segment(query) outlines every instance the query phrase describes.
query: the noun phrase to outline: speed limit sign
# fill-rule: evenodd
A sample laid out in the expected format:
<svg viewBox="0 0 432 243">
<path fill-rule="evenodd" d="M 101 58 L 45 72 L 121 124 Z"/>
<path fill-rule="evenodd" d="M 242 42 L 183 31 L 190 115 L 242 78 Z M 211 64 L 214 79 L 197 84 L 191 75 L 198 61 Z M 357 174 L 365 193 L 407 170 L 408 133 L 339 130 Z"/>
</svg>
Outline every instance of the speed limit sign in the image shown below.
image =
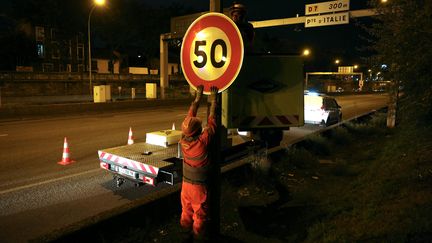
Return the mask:
<svg viewBox="0 0 432 243">
<path fill-rule="evenodd" d="M 205 94 L 209 94 L 211 86 L 216 86 L 221 92 L 229 87 L 235 79 L 240 71 L 243 60 L 244 53 L 243 42 L 241 34 L 236 25 L 231 19 L 224 15 L 219 13 L 208 13 L 198 18 L 190 25 L 184 37 L 181 49 L 181 66 L 186 79 L 191 86 L 196 90 L 196 86 L 203 85 Z"/>
</svg>

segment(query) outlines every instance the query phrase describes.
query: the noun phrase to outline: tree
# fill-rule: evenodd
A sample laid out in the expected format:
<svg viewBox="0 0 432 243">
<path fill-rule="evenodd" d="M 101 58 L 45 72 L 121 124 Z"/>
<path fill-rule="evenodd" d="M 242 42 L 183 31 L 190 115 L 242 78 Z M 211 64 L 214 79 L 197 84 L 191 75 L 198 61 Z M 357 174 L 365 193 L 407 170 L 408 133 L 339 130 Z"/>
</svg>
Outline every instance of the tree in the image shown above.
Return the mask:
<svg viewBox="0 0 432 243">
<path fill-rule="evenodd" d="M 377 58 L 381 63 L 385 63 L 388 67 L 387 78 L 394 81 L 394 88 L 398 89 L 400 83 L 404 88 L 404 93 L 411 108 L 407 110 L 415 110 L 415 114 L 424 115 L 423 119 L 428 119 L 432 118 L 432 68 L 431 64 L 432 56 L 432 2 L 429 0 L 391 0 L 383 4 L 378 0 L 372 0 L 371 5 L 377 9 L 378 15 L 375 17 L 377 21 L 372 27 L 370 32 L 376 39 L 374 46 L 375 51 L 378 53 Z"/>
</svg>

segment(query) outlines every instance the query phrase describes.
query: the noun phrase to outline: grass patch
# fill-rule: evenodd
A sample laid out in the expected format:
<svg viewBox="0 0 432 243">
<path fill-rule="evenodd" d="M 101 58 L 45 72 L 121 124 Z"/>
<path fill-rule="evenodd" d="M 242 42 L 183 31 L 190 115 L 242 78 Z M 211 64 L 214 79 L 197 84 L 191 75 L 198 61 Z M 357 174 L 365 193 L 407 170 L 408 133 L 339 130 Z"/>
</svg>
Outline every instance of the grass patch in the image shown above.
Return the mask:
<svg viewBox="0 0 432 243">
<path fill-rule="evenodd" d="M 352 136 L 346 128 L 342 127 L 337 127 L 327 132 L 329 137 L 329 141 L 338 147 L 348 145 L 353 141 L 353 137 Z"/>
<path fill-rule="evenodd" d="M 301 147 L 294 147 L 290 149 L 289 149 L 286 154 L 286 164 L 290 164 L 297 168 L 302 169 L 313 168 L 317 166 L 319 162 L 317 157 L 307 150 Z"/>
<path fill-rule="evenodd" d="M 432 232 L 431 220 L 425 215 L 429 215 L 432 201 L 432 192 L 430 188 L 425 189 L 423 181 L 429 181 L 428 171 L 432 166 L 432 160 L 428 159 L 432 154 L 430 137 L 431 128 L 420 129 L 413 126 L 407 126 L 391 132 L 387 131 L 382 122 L 371 122 L 371 124 L 354 124 L 348 129 L 358 140 L 350 145 L 340 156 L 346 160 L 350 160 L 354 162 L 344 166 L 342 172 L 349 167 L 359 173 L 350 180 L 346 180 L 338 199 L 331 198 L 331 208 L 323 204 L 323 210 L 327 212 L 328 218 L 311 227 L 306 241 L 335 242 L 349 242 L 356 241 L 379 242 L 429 242 L 432 238 L 430 232 Z M 351 205 L 353 210 L 341 211 L 343 205 Z M 328 188 L 320 184 L 320 188 L 328 192 L 333 191 L 332 186 Z M 329 175 L 346 176 L 343 172 Z M 369 121 L 380 121 L 372 119 Z"/>
<path fill-rule="evenodd" d="M 330 155 L 331 151 L 330 150 L 330 146 L 327 139 L 325 137 L 317 135 L 313 135 L 308 137 L 304 140 L 295 145 L 296 147 L 300 147 L 305 149 L 310 153 L 317 156 L 326 156 Z"/>
</svg>

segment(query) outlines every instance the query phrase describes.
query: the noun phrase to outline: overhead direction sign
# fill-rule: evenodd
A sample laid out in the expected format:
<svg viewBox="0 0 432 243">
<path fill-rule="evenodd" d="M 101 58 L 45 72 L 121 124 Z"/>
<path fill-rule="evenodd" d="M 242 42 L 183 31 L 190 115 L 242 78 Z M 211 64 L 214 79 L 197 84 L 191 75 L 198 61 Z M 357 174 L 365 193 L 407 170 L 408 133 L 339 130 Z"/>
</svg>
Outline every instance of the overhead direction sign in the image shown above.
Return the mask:
<svg viewBox="0 0 432 243">
<path fill-rule="evenodd" d="M 311 15 L 318 14 L 335 12 L 344 11 L 348 11 L 349 9 L 349 0 L 339 0 L 337 1 L 332 1 L 319 3 L 309 4 L 305 5 L 305 15 Z"/>
<path fill-rule="evenodd" d="M 244 53 L 243 42 L 241 34 L 236 25 L 230 18 L 220 13 L 208 13 L 197 18 L 189 27 L 183 39 L 181 50 L 181 66 L 186 79 L 191 86 L 196 90 L 196 86 L 203 85 L 205 94 L 210 94 L 210 87 L 216 86 L 221 92 L 229 87 L 234 81 L 240 71 L 242 65 Z"/>
<path fill-rule="evenodd" d="M 343 13 L 328 14 L 312 16 L 307 16 L 305 20 L 305 27 L 312 27 L 325 26 L 343 24 L 348 24 L 349 22 L 349 12 L 341 12 Z"/>
</svg>

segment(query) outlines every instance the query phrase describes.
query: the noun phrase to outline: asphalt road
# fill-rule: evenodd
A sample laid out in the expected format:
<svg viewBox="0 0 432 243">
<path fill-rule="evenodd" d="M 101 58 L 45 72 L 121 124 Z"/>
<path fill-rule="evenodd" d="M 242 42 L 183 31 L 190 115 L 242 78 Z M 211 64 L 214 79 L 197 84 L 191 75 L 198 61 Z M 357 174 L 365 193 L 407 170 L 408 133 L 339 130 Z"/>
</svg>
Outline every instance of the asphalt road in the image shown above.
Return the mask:
<svg viewBox="0 0 432 243">
<path fill-rule="evenodd" d="M 137 203 L 142 203 L 142 198 L 150 198 L 161 191 L 172 190 L 172 186 L 162 184 L 156 187 L 147 186 L 136 188 L 129 182 L 120 188 L 116 188 L 111 175 L 99 168 L 97 153 L 98 149 L 107 148 L 127 144 L 129 127 L 132 127 L 135 142 L 145 141 L 145 133 L 165 129 L 171 129 L 173 122 L 178 127 L 186 114 L 187 106 L 173 106 L 162 108 L 145 108 L 140 111 L 122 111 L 87 115 L 35 120 L 0 122 L 0 239 L 4 242 L 24 242 L 64 228 L 76 226 L 78 222 L 89 222 L 98 217 L 105 217 L 115 210 L 125 210 Z M 342 107 L 343 119 L 347 119 L 385 106 L 388 97 L 380 95 L 361 95 L 359 96 L 341 96 L 336 99 Z M 318 126 L 306 126 L 301 128 L 294 128 L 285 133 L 284 145 L 322 128 Z M 67 166 L 56 164 L 62 157 L 64 137 L 67 137 L 70 151 L 70 157 L 77 162 Z M 199 116 L 204 117 L 206 113 L 200 112 Z"/>
</svg>

